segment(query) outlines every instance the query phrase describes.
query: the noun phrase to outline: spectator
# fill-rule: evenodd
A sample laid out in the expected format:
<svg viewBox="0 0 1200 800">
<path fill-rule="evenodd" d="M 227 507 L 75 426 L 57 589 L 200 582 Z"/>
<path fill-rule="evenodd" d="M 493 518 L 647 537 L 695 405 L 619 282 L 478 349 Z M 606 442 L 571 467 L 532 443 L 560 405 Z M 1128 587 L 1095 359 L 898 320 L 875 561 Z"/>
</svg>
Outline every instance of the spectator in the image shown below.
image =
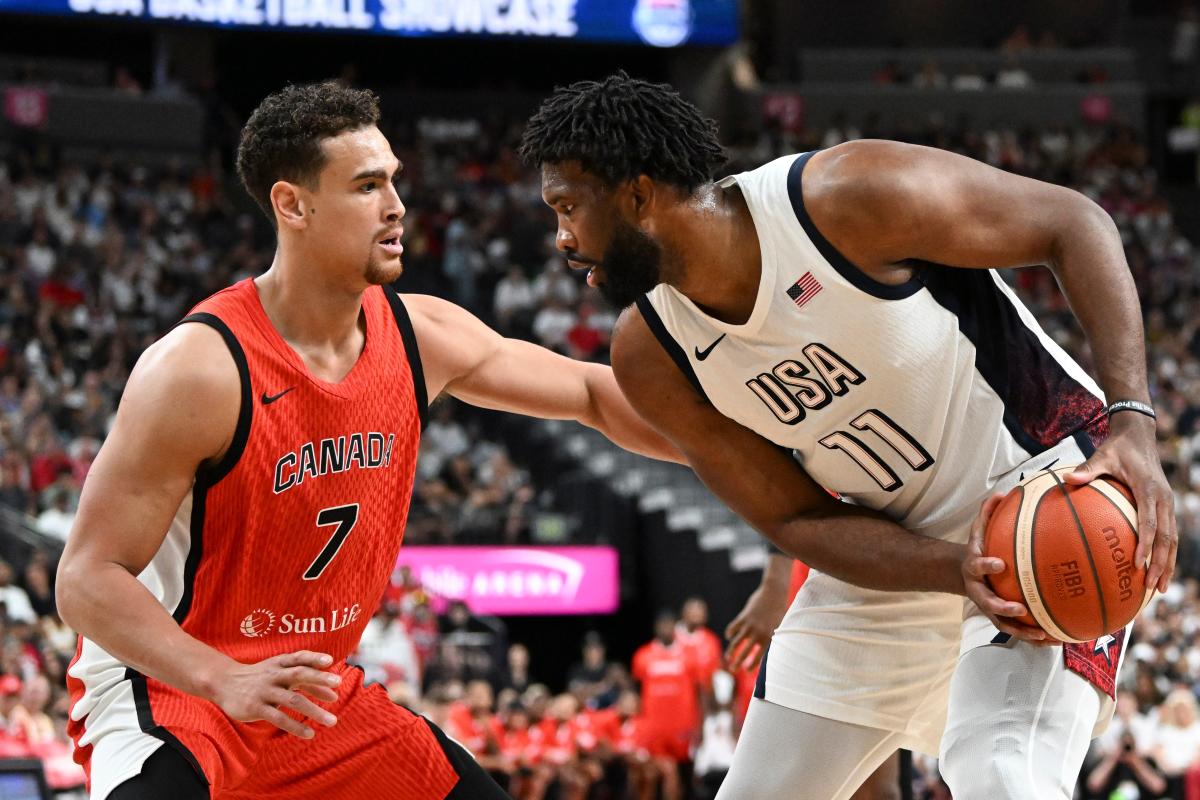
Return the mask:
<svg viewBox="0 0 1200 800">
<path fill-rule="evenodd" d="M 583 701 L 596 707 L 604 707 L 612 702 L 613 697 L 606 697 L 610 692 L 612 687 L 609 678 L 610 665 L 606 656 L 606 646 L 603 639 L 597 631 L 589 631 L 584 636 L 581 650 L 582 660 L 572 665 L 567 672 L 567 682 L 568 690 L 580 697 Z M 604 698 L 609 703 L 603 703 Z"/>
<path fill-rule="evenodd" d="M 535 682 L 531 676 L 530 669 L 530 656 L 528 648 L 522 643 L 517 642 L 510 645 L 507 652 L 506 669 L 500 687 L 514 690 L 518 695 L 526 690 Z"/>
<path fill-rule="evenodd" d="M 4 607 L 7 618 L 12 621 L 31 625 L 37 621 L 28 594 L 20 586 L 13 584 L 13 571 L 8 562 L 0 560 L 0 602 Z"/>
<path fill-rule="evenodd" d="M 69 507 L 70 497 L 69 489 L 64 486 L 57 485 L 47 490 L 50 499 L 49 507 L 38 516 L 36 525 L 39 532 L 51 536 L 60 541 L 65 542 L 71 530 L 75 516 L 74 511 Z"/>
<path fill-rule="evenodd" d="M 534 288 L 523 271 L 518 265 L 509 266 L 506 276 L 497 283 L 493 304 L 498 330 L 505 335 L 527 335 L 532 321 L 532 315 L 536 300 Z"/>
<path fill-rule="evenodd" d="M 1111 749 L 1091 771 L 1086 777 L 1086 789 L 1090 796 L 1099 800 L 1111 800 L 1115 798 L 1160 797 L 1168 785 L 1151 759 L 1139 752 L 1137 743 L 1131 731 L 1125 731 L 1118 740 L 1117 746 Z"/>
<path fill-rule="evenodd" d="M 690 760 L 691 747 L 699 734 L 700 719 L 698 695 L 701 683 L 701 671 L 676 640 L 676 618 L 673 612 L 665 610 L 656 615 L 655 638 L 636 652 L 633 659 L 632 675 L 641 685 L 641 707 L 647 720 L 646 731 L 649 752 L 653 755 L 662 780 L 663 800 L 678 800 L 682 795 L 679 765 Z"/>
<path fill-rule="evenodd" d="M 1168 796 L 1174 800 L 1185 800 L 1185 778 L 1188 771 L 1200 765 L 1200 721 L 1198 717 L 1196 697 L 1189 689 L 1177 688 L 1168 695 L 1160 711 L 1161 719 L 1155 735 L 1154 760 L 1166 780 Z"/>
<path fill-rule="evenodd" d="M 353 661 L 363 668 L 365 683 L 377 682 L 387 685 L 402 683 L 406 688 L 406 698 L 413 704 L 421 697 L 421 669 L 417 653 L 406 627 L 400 618 L 384 604 L 368 623 L 361 638 Z"/>
<path fill-rule="evenodd" d="M 548 348 L 565 354 L 567 350 L 567 335 L 576 325 L 577 317 L 557 295 L 551 295 L 534 317 L 532 328 L 534 335 L 539 343 Z"/>
<path fill-rule="evenodd" d="M 708 606 L 702 598 L 693 596 L 684 602 L 681 612 L 681 618 L 675 630 L 675 638 L 685 652 L 697 671 L 699 683 L 707 693 L 711 685 L 711 678 L 720 665 L 722 646 L 720 637 L 707 627 L 708 615 Z"/>
</svg>

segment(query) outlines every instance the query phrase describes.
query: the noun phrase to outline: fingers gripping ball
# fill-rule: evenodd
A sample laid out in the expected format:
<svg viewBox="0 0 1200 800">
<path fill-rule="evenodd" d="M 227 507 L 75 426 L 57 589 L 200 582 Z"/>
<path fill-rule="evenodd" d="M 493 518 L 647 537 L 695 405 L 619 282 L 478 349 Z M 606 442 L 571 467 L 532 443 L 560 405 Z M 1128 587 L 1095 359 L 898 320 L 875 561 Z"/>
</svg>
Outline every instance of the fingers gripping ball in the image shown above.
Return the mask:
<svg viewBox="0 0 1200 800">
<path fill-rule="evenodd" d="M 1041 471 L 1014 488 L 998 505 L 987 525 L 983 545 L 984 555 L 1004 560 L 1007 569 L 986 579 L 994 592 L 1004 599 L 1022 603 L 1031 611 L 1019 621 L 1040 627 L 1050 636 L 1064 642 L 1086 642 L 1125 627 L 1149 601 L 1154 589 L 1145 585 L 1146 565 L 1133 562 L 1137 544 L 1136 509 L 1127 487 L 1111 479 L 1099 478 L 1084 486 L 1069 486 L 1061 479 L 1071 468 Z"/>
</svg>

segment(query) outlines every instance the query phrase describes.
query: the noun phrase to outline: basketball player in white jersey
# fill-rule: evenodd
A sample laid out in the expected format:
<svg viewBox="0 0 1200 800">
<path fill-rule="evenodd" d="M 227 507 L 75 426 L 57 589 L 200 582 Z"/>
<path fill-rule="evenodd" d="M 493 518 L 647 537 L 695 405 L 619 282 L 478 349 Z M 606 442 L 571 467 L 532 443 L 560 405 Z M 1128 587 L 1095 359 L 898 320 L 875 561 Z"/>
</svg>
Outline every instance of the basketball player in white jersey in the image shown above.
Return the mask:
<svg viewBox="0 0 1200 800">
<path fill-rule="evenodd" d="M 879 763 L 901 746 L 939 756 L 955 798 L 1070 798 L 1090 737 L 1107 722 L 1125 631 L 1084 646 L 1061 646 L 1013 619 L 1025 610 L 992 594 L 983 579 L 1006 568 L 978 550 L 981 528 L 999 493 L 1046 466 L 1079 465 L 1067 480 L 1080 484 L 1106 473 L 1130 485 L 1139 506 L 1139 559 L 1149 559 L 1148 581 L 1165 589 L 1173 570 L 1177 542 L 1172 497 L 1156 453 L 1139 306 L 1117 230 L 1104 211 L 1074 191 L 1005 173 L 949 152 L 889 142 L 861 141 L 775 161 L 715 183 L 709 177 L 724 163 L 714 124 L 669 88 L 621 75 L 558 89 L 528 123 L 521 154 L 542 169 L 543 198 L 558 215 L 558 246 L 616 306 L 625 308 L 612 341 L 613 371 L 634 407 L 682 450 L 706 485 L 775 544 L 814 569 L 771 641 L 735 760 L 719 798 L 846 798 Z M 1053 342 L 993 269 L 1035 264 L 1051 267 L 1090 341 L 1099 385 Z"/>
</svg>

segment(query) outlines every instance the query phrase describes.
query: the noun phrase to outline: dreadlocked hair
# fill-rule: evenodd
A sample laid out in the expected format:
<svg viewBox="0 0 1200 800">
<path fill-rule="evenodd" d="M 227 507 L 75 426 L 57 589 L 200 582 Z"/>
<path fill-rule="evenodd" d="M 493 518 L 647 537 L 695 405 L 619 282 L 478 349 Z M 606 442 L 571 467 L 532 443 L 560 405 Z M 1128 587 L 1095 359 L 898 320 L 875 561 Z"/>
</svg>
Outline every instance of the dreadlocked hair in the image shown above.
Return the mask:
<svg viewBox="0 0 1200 800">
<path fill-rule="evenodd" d="M 251 115 L 241 133 L 236 162 L 237 173 L 248 192 L 263 210 L 274 227 L 276 222 L 270 196 L 271 186 L 280 179 L 313 187 L 325 162 L 320 140 L 379 123 L 379 100 L 372 91 L 349 88 L 333 81 L 306 85 L 289 85 L 265 98 Z"/>
<path fill-rule="evenodd" d="M 727 159 L 717 137 L 717 125 L 667 84 L 656 84 L 633 78 L 621 71 L 600 81 L 583 81 L 557 88 L 530 120 L 523 135 L 519 153 L 529 166 L 575 161 L 610 186 L 643 174 L 691 193 L 700 185 L 709 181 Z"/>
</svg>

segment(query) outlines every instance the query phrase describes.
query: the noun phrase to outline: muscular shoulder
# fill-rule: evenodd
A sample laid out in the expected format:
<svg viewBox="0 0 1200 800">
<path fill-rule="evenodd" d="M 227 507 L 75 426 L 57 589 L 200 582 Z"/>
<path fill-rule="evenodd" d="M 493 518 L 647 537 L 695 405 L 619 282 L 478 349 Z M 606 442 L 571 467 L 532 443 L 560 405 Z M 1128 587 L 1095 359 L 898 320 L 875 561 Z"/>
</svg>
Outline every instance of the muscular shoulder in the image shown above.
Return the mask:
<svg viewBox="0 0 1200 800">
<path fill-rule="evenodd" d="M 914 225 L 920 224 L 915 199 L 936 188 L 938 170 L 954 168 L 944 160 L 963 158 L 926 147 L 882 140 L 861 140 L 844 143 L 813 155 L 803 172 L 802 192 L 805 208 L 817 228 L 846 258 L 878 279 L 890 282 L 887 269 L 906 248 L 902 243 L 911 235 Z"/>
<path fill-rule="evenodd" d="M 405 294 L 401 298 L 411 318 L 421 357 L 430 401 L 456 379 L 469 373 L 492 354 L 502 341 L 500 336 L 467 310 L 443 299 L 427 295 Z"/>
<path fill-rule="evenodd" d="M 220 334 L 208 325 L 189 323 L 176 327 L 142 354 L 125 387 L 118 415 L 119 432 L 137 429 L 145 437 L 163 440 L 186 451 L 194 451 L 203 460 L 218 456 L 231 441 L 240 410 L 242 389 L 239 371 L 228 346 Z"/>
<path fill-rule="evenodd" d="M 614 328 L 611 346 L 611 359 L 613 372 L 622 391 L 642 416 L 660 426 L 679 416 L 685 409 L 697 408 L 712 409 L 707 401 L 698 394 L 655 336 L 639 310 L 634 306 L 622 312 Z"/>
</svg>

